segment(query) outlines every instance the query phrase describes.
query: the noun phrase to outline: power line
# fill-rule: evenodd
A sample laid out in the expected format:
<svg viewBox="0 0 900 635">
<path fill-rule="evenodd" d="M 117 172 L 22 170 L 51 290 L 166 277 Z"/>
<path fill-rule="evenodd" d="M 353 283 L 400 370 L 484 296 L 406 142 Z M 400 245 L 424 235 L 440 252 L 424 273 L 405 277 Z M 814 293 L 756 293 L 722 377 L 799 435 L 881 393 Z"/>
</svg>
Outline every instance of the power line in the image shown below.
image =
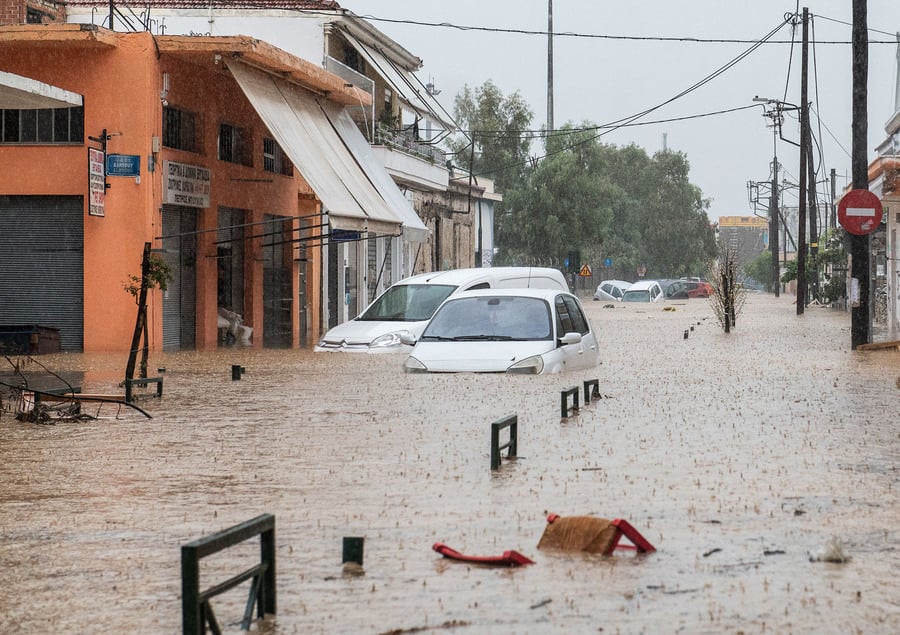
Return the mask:
<svg viewBox="0 0 900 635">
<path fill-rule="evenodd" d="M 700 88 L 733 67 L 756 50 L 764 43 L 771 38 L 792 19 L 792 14 L 787 14 L 783 20 L 762 38 L 753 42 L 751 46 L 702 79 L 670 98 L 656 105 L 634 114 L 609 123 L 604 131 L 593 136 L 573 143 L 559 150 L 529 159 L 533 162 L 567 151 L 571 150 L 577 146 L 589 143 L 613 131 L 630 124 L 652 112 L 661 108 Z M 523 162 L 516 163 L 493 169 L 489 172 L 493 174 L 522 166 Z M 484 173 L 477 176 L 487 175 Z"/>
<path fill-rule="evenodd" d="M 350 14 L 354 17 L 373 22 L 451 29 L 455 30 L 540 36 L 545 37 L 549 36 L 582 39 L 592 39 L 630 41 L 650 41 L 713 44 L 755 44 L 756 40 L 733 38 L 704 38 L 681 36 L 640 36 L 580 33 L 571 31 L 563 32 L 517 28 L 507 28 L 457 24 L 446 22 L 432 22 L 417 20 L 384 18 L 368 14 L 362 15 Z M 818 44 L 848 45 L 852 42 L 848 40 L 822 40 Z M 322 15 L 333 15 L 333 12 L 301 9 L 297 12 Z M 793 40 L 768 40 L 767 44 L 794 44 Z M 896 40 L 879 41 L 870 39 L 869 44 L 896 44 Z M 874 32 L 892 35 L 886 32 L 870 29 Z"/>
<path fill-rule="evenodd" d="M 522 130 L 513 132 L 495 131 L 486 132 L 478 131 L 478 136 L 495 138 L 512 137 L 544 138 L 554 136 L 628 127 L 655 125 L 714 116 L 760 107 L 759 103 L 730 108 L 658 120 L 626 123 L 612 123 L 581 127 L 568 127 L 551 130 L 539 129 Z M 472 133 L 471 129 L 459 132 Z"/>
</svg>

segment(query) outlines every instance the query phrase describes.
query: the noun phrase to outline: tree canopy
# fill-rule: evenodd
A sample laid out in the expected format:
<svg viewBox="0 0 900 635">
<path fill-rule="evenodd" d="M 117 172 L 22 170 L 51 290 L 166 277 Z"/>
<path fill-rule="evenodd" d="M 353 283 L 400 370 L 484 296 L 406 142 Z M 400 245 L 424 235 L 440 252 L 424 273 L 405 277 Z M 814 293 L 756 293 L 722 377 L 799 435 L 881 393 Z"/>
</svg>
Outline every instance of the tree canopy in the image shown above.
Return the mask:
<svg viewBox="0 0 900 635">
<path fill-rule="evenodd" d="M 699 188 L 689 182 L 689 162 L 683 152 L 661 151 L 651 156 L 635 145 L 620 147 L 602 143 L 596 129 L 588 122 L 576 127 L 570 124 L 546 136 L 543 157 L 529 159 L 532 136 L 528 129 L 533 115 L 517 92 L 506 98 L 490 80 L 477 89 L 465 88 L 456 99 L 457 122 L 468 127 L 475 144 L 473 171 L 493 177 L 504 200 L 495 219 L 497 263 L 514 264 L 538 263 L 558 267 L 569 252 L 579 251 L 584 262 L 598 262 L 609 257 L 622 277 L 644 265 L 648 277 L 674 277 L 701 274 L 716 254 L 715 236 L 706 214 L 708 204 Z M 472 149 L 464 139 L 456 143 L 457 165 L 468 165 L 462 155 Z"/>
</svg>

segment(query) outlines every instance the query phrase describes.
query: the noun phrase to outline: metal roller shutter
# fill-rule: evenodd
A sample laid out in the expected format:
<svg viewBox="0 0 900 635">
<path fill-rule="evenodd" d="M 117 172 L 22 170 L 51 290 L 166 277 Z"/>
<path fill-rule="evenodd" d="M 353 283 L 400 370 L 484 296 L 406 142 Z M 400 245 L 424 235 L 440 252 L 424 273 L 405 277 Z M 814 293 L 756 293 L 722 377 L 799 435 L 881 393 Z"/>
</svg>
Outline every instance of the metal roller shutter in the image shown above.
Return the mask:
<svg viewBox="0 0 900 635">
<path fill-rule="evenodd" d="M 83 351 L 84 305 L 84 203 L 82 197 L 40 196 L 0 196 L 0 325 L 37 325 L 59 329 L 61 351 L 76 352 Z"/>
</svg>

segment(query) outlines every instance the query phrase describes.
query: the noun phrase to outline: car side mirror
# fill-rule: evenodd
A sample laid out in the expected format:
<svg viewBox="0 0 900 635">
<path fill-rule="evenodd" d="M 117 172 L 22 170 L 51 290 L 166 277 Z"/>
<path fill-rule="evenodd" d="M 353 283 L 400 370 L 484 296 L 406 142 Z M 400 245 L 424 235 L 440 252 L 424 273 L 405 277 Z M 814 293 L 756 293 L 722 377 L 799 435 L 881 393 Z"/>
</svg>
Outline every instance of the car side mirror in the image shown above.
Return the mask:
<svg viewBox="0 0 900 635">
<path fill-rule="evenodd" d="M 416 342 L 416 338 L 412 334 L 408 333 L 402 333 L 400 336 L 400 340 L 401 344 L 409 346 L 415 346 Z"/>
<path fill-rule="evenodd" d="M 580 343 L 582 339 L 582 335 L 577 332 L 566 332 L 560 339 L 561 345 L 565 345 L 576 344 Z"/>
</svg>

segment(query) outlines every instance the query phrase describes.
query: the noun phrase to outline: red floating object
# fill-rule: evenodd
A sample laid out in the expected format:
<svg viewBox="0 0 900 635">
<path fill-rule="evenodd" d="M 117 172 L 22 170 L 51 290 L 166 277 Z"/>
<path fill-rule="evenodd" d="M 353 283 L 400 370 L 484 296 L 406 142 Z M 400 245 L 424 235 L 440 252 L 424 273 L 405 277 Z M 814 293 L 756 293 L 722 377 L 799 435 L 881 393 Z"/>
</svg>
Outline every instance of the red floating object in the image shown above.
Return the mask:
<svg viewBox="0 0 900 635">
<path fill-rule="evenodd" d="M 501 556 L 473 556 L 463 554 L 442 543 L 438 542 L 433 545 L 433 550 L 450 559 L 472 563 L 497 566 L 516 566 L 534 564 L 532 560 L 518 552 L 513 550 L 505 551 Z"/>
<path fill-rule="evenodd" d="M 612 548 L 608 550 L 606 555 L 610 555 L 617 548 L 633 548 L 640 552 L 654 552 L 655 548 L 632 526 L 625 519 L 614 519 L 611 524 L 619 529 L 619 531 L 614 541 Z M 625 537 L 633 543 L 633 547 L 629 545 L 619 545 L 618 543 L 622 536 Z"/>
<path fill-rule="evenodd" d="M 613 554 L 616 549 L 631 549 L 640 552 L 652 552 L 656 549 L 632 526 L 624 519 L 609 520 L 590 516 L 578 516 L 562 517 L 557 514 L 548 514 L 547 519 L 547 526 L 538 545 L 538 549 L 557 549 L 565 551 L 582 551 L 588 553 L 596 553 L 608 556 Z M 619 544 L 622 537 L 626 538 L 633 544 L 629 545 Z"/>
</svg>

